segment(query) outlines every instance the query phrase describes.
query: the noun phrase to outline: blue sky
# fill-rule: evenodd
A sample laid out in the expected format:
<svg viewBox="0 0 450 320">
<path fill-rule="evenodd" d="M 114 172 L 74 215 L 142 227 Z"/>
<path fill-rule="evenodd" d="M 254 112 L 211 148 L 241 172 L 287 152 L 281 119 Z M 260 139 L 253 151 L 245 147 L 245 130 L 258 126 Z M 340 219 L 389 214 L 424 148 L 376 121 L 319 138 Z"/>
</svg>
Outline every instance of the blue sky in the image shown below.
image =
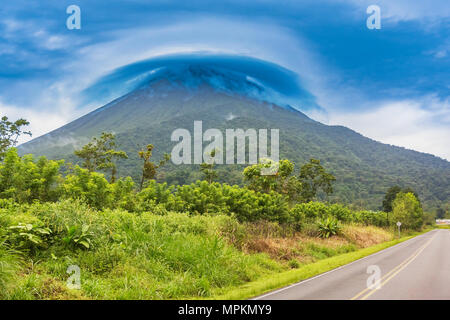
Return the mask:
<svg viewBox="0 0 450 320">
<path fill-rule="evenodd" d="M 105 75 L 129 64 L 166 54 L 187 54 L 200 51 L 218 54 L 244 55 L 277 64 L 298 74 L 306 90 L 313 94 L 322 110 L 307 113 L 313 118 L 328 124 L 341 124 L 379 141 L 434 154 L 450 160 L 450 7 L 445 0 L 423 1 L 392 0 L 280 1 L 261 0 L 255 1 L 146 1 L 142 0 L 122 1 L 31 1 L 17 0 L 3 4 L 0 13 L 0 112 L 13 118 L 24 117 L 30 120 L 34 137 L 56 128 L 99 106 L 98 102 L 82 103 L 80 94 Z M 81 8 L 82 30 L 67 30 L 66 25 L 66 8 L 73 3 Z M 367 6 L 377 4 L 381 9 L 381 30 L 369 30 L 366 26 Z"/>
</svg>

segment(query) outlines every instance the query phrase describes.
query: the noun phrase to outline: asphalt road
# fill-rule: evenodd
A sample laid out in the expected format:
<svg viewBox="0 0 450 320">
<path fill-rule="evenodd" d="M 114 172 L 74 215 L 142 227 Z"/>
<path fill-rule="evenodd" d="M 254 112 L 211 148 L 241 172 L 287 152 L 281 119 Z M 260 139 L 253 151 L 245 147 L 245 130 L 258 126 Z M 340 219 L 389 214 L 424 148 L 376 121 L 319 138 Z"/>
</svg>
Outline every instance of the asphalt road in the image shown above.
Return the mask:
<svg viewBox="0 0 450 320">
<path fill-rule="evenodd" d="M 356 300 L 376 299 L 380 300 L 439 299 L 450 299 L 450 230 L 434 230 L 338 268 L 292 285 L 254 298 L 256 300 L 345 300 L 349 299 Z"/>
</svg>

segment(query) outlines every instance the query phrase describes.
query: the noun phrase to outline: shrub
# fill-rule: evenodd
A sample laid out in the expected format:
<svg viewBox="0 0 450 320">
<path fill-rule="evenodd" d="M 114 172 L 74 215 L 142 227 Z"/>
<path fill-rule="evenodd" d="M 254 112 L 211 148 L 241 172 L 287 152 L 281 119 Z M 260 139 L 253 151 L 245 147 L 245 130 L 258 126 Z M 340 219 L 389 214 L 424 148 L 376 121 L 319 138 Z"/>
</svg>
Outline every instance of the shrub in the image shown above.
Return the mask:
<svg viewBox="0 0 450 320">
<path fill-rule="evenodd" d="M 366 225 L 384 226 L 388 226 L 389 222 L 387 217 L 387 213 L 380 211 L 352 211 L 346 206 L 339 204 L 333 204 L 329 205 L 319 202 L 311 202 L 307 203 L 302 203 L 295 206 L 289 211 L 294 223 L 301 225 L 301 220 L 308 221 L 314 221 L 318 219 L 325 219 L 328 217 L 333 217 L 338 221 L 347 223 L 354 222 Z"/>
<path fill-rule="evenodd" d="M 78 167 L 80 166 L 75 166 L 72 173 L 67 176 L 63 184 L 63 193 L 65 197 L 73 199 L 79 199 L 84 201 L 91 206 L 100 210 L 111 206 L 113 198 L 113 186 L 105 179 L 103 174 L 95 172 L 90 172 L 89 170 Z"/>
<path fill-rule="evenodd" d="M 347 207 L 343 205 L 339 204 L 333 204 L 328 207 L 328 215 L 333 217 L 340 221 L 345 222 L 349 222 L 353 219 L 352 218 L 351 210 Z"/>
<path fill-rule="evenodd" d="M 235 216 L 240 221 L 251 221 L 262 220 L 283 222 L 287 222 L 289 218 L 288 205 L 284 196 L 272 191 L 268 193 L 262 193 L 240 187 L 217 183 L 209 183 L 205 181 L 197 181 L 196 183 L 179 187 L 175 193 L 175 204 L 173 208 L 177 211 L 194 213 L 195 214 L 217 214 L 221 213 Z"/>
<path fill-rule="evenodd" d="M 301 217 L 309 220 L 314 221 L 318 218 L 320 219 L 325 218 L 329 216 L 334 217 L 339 221 L 348 222 L 352 220 L 351 210 L 342 205 L 338 204 L 328 204 L 320 202 L 312 202 L 298 204 L 291 210 L 291 214 L 295 217 Z"/>
<path fill-rule="evenodd" d="M 309 220 L 315 220 L 322 217 L 328 216 L 328 208 L 326 204 L 319 202 L 314 202 L 310 201 L 312 202 L 298 204 L 294 207 L 297 215 L 301 212 L 304 217 Z"/>
<path fill-rule="evenodd" d="M 352 221 L 355 222 L 366 225 L 372 225 L 381 227 L 384 226 L 388 226 L 389 224 L 388 218 L 386 212 L 378 211 L 369 211 L 365 210 L 367 211 L 362 211 L 354 212 L 353 214 Z"/>
<path fill-rule="evenodd" d="M 224 184 L 223 189 L 224 196 L 226 200 L 226 204 L 229 209 L 229 213 L 234 214 L 239 221 L 252 221 L 263 220 L 284 223 L 289 221 L 289 215 L 288 204 L 285 197 L 278 193 L 273 191 L 266 193 L 255 192 L 246 188 L 241 188 L 237 186 L 231 186 Z"/>
<path fill-rule="evenodd" d="M 306 215 L 304 211 L 302 209 L 304 208 L 300 205 L 296 205 L 291 209 L 289 213 L 295 229 L 298 231 L 302 230 L 306 222 Z"/>
<path fill-rule="evenodd" d="M 174 209 L 177 207 L 175 203 L 175 197 L 173 194 L 174 186 L 168 186 L 167 183 L 158 183 L 154 180 L 150 180 L 147 185 L 142 191 L 137 194 L 138 204 L 137 211 L 152 211 L 157 205 L 161 205 L 167 209 Z"/>
<path fill-rule="evenodd" d="M 10 148 L 6 154 L 3 163 L 0 164 L 0 197 L 5 198 L 12 199 L 17 202 L 22 203 L 30 203 L 36 200 L 43 201 L 56 201 L 60 194 L 59 184 L 61 179 L 59 172 L 60 167 L 64 162 L 63 160 L 57 161 L 49 160 L 44 157 L 35 160 L 31 154 L 20 157 L 15 148 Z"/>
<path fill-rule="evenodd" d="M 341 227 L 340 226 L 339 222 L 336 218 L 330 217 L 329 217 L 318 220 L 317 224 L 318 228 L 319 236 L 323 238 L 328 238 L 331 236 L 335 235 L 339 232 Z"/>
<path fill-rule="evenodd" d="M 179 186 L 175 194 L 177 203 L 176 207 L 177 211 L 194 213 L 195 214 L 208 214 L 229 213 L 229 208 L 226 203 L 226 199 L 223 194 L 223 190 L 221 184 L 217 183 L 209 183 L 205 181 L 197 181 L 197 182 L 189 185 Z"/>
<path fill-rule="evenodd" d="M 112 184 L 112 204 L 114 207 L 124 209 L 130 211 L 135 211 L 137 206 L 136 195 L 134 189 L 135 185 L 131 177 L 123 178 L 118 180 Z"/>
</svg>

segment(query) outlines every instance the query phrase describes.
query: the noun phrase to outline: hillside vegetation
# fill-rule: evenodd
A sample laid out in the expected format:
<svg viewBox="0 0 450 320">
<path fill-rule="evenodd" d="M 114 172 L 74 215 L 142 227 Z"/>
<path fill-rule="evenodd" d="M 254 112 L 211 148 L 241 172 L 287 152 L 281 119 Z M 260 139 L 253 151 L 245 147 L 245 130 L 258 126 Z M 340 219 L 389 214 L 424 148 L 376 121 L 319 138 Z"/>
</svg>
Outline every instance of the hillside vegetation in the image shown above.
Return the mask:
<svg viewBox="0 0 450 320">
<path fill-rule="evenodd" d="M 107 180 L 103 174 L 76 166 L 61 174 L 62 161 L 47 160 L 43 157 L 36 159 L 31 155 L 19 157 L 15 148 L 9 148 L 0 166 L 0 297 L 6 299 L 167 299 L 213 297 L 251 281 L 322 259 L 393 239 L 392 225 L 401 216 L 407 228 L 420 229 L 424 222 L 421 206 L 414 194 L 400 192 L 394 200 L 392 213 L 352 209 L 340 204 L 330 204 L 314 201 L 316 188 L 327 190 L 332 177 L 320 169 L 320 162 L 314 161 L 302 167 L 302 173 L 319 172 L 323 183 L 305 188 L 307 182 L 291 175 L 293 167 L 286 159 L 281 162 L 279 175 L 266 177 L 251 174 L 260 169 L 259 164 L 245 170 L 244 175 L 249 182 L 247 188 L 215 182 L 199 181 L 189 185 L 173 186 L 150 179 L 145 181 L 142 190 L 129 178 Z M 148 178 L 155 167 L 153 163 L 147 162 L 143 170 Z M 73 287 L 77 282 L 75 276 L 79 270 L 80 288 Z"/>
<path fill-rule="evenodd" d="M 48 134 L 31 141 L 19 147 L 20 154 L 32 153 L 36 155 L 44 155 L 52 159 L 63 159 L 76 164 L 81 163 L 72 153 L 86 143 L 94 136 L 98 136 L 104 131 L 114 130 L 117 140 L 117 146 L 128 154 L 129 158 L 117 160 L 117 172 L 120 177 L 130 176 L 137 184 L 140 180 L 140 158 L 136 152 L 151 142 L 157 147 L 154 156 L 161 160 L 164 153 L 170 153 L 175 144 L 170 141 L 171 134 L 175 129 L 184 128 L 192 132 L 194 121 L 202 119 L 204 130 L 217 127 L 223 134 L 227 128 L 280 129 L 280 159 L 289 159 L 297 165 L 307 162 L 310 158 L 320 159 L 323 166 L 337 178 L 332 196 L 319 199 L 350 205 L 362 209 L 379 210 L 384 195 L 390 186 L 397 185 L 403 188 L 410 187 L 420 194 L 420 199 L 425 209 L 433 210 L 440 206 L 448 206 L 450 197 L 450 162 L 433 156 L 380 143 L 367 138 L 347 128 L 339 126 L 328 126 L 312 120 L 297 110 L 218 91 L 205 85 L 195 89 L 185 89 L 163 80 L 136 90 Z M 175 165 L 168 163 L 156 178 L 158 182 L 166 182 L 171 185 L 180 185 L 194 183 L 202 177 L 194 165 Z M 218 165 L 218 182 L 244 186 L 241 165 Z"/>
<path fill-rule="evenodd" d="M 295 233 L 276 224 L 240 224 L 233 218 L 225 215 L 207 216 L 169 212 L 163 215 L 147 212 L 135 214 L 120 209 L 99 211 L 94 210 L 79 202 L 66 200 L 58 203 L 14 206 L 3 204 L 0 214 L 1 230 L 3 241 L 0 248 L 2 267 L 0 274 L 0 297 L 11 299 L 162 299 L 212 297 L 216 289 L 232 288 L 244 283 L 307 263 L 391 239 L 392 233 L 373 227 L 347 226 L 340 236 L 328 239 L 322 239 L 303 233 Z M 70 290 L 65 283 L 69 277 L 67 270 L 70 265 L 79 266 L 81 273 L 81 290 Z"/>
</svg>

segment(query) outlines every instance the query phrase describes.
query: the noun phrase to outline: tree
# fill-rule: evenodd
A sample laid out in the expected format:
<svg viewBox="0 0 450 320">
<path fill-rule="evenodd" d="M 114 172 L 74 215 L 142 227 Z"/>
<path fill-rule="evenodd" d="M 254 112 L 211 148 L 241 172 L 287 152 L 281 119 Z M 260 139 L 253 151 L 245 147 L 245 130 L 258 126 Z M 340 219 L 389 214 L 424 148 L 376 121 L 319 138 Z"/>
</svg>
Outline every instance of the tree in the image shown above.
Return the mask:
<svg viewBox="0 0 450 320">
<path fill-rule="evenodd" d="M 140 185 L 140 190 L 142 190 L 145 181 L 155 179 L 157 171 L 157 169 L 161 167 L 165 164 L 170 160 L 170 155 L 166 153 L 164 154 L 164 158 L 160 161 L 158 165 L 150 161 L 152 155 L 152 151 L 154 147 L 152 144 L 148 144 L 145 149 L 139 151 L 138 154 L 143 161 L 142 175 Z"/>
<path fill-rule="evenodd" d="M 444 219 L 446 215 L 446 214 L 445 210 L 441 207 L 438 207 L 436 210 L 436 218 L 439 219 Z"/>
<path fill-rule="evenodd" d="M 207 183 L 211 183 L 217 178 L 218 174 L 214 168 L 215 164 L 214 163 L 214 158 L 216 154 L 216 149 L 213 149 L 209 155 L 209 159 L 201 164 L 200 165 L 200 171 L 204 174 L 205 180 L 209 182 Z"/>
<path fill-rule="evenodd" d="M 398 186 L 392 186 L 394 187 L 390 187 L 386 193 L 386 194 L 383 201 L 382 206 L 384 212 L 392 212 L 392 204 L 396 197 L 399 192 L 401 192 L 401 188 Z"/>
<path fill-rule="evenodd" d="M 392 204 L 394 200 L 399 192 L 408 193 L 412 193 L 420 203 L 420 200 L 418 194 L 412 188 L 408 187 L 403 189 L 398 186 L 394 186 L 390 188 L 389 188 L 382 203 L 383 211 L 388 212 L 392 212 Z"/>
<path fill-rule="evenodd" d="M 107 133 L 103 132 L 100 138 L 94 137 L 89 143 L 85 145 L 79 150 L 75 150 L 74 154 L 84 160 L 81 166 L 92 172 L 98 170 L 111 170 L 111 183 L 115 182 L 117 170 L 114 160 L 120 158 L 124 159 L 128 158 L 127 154 L 123 151 L 115 150 L 116 146 L 115 135 L 111 133 Z"/>
<path fill-rule="evenodd" d="M 99 164 L 98 168 L 103 170 L 110 169 L 111 171 L 111 176 L 110 183 L 114 183 L 116 180 L 117 169 L 116 165 L 114 161 L 115 158 L 120 159 L 118 158 L 124 159 L 128 158 L 126 152 L 112 149 L 107 151 L 104 154 L 104 162 L 100 164 Z"/>
<path fill-rule="evenodd" d="M 256 191 L 267 193 L 274 191 L 288 196 L 290 202 L 298 201 L 307 202 L 311 201 L 316 197 L 317 193 L 320 189 L 327 194 L 333 193 L 332 182 L 336 180 L 333 175 L 327 172 L 320 164 L 320 160 L 311 159 L 310 162 L 302 166 L 298 177 L 293 175 L 294 169 L 294 164 L 288 160 L 280 160 L 276 166 L 278 169 L 274 175 L 262 175 L 262 169 L 267 168 L 274 167 L 274 161 L 265 161 L 258 164 L 246 167 L 243 172 L 245 180 L 249 182 L 249 188 Z"/>
<path fill-rule="evenodd" d="M 22 130 L 22 127 L 30 125 L 28 121 L 24 119 L 19 119 L 14 122 L 9 121 L 7 116 L 2 116 L 0 123 L 0 160 L 3 160 L 6 152 L 10 147 L 14 147 L 17 143 L 19 138 L 22 134 L 31 136 L 31 132 Z"/>
<path fill-rule="evenodd" d="M 284 159 L 275 164 L 273 160 L 263 161 L 257 164 L 246 167 L 243 172 L 244 179 L 249 182 L 248 188 L 255 191 L 266 193 L 274 191 L 288 196 L 292 202 L 298 194 L 300 185 L 296 177 L 292 175 L 294 168 L 294 163 L 288 160 Z M 261 171 L 265 168 L 269 169 L 270 168 L 277 167 L 278 169 L 274 175 L 263 175 Z"/>
<path fill-rule="evenodd" d="M 392 207 L 392 223 L 401 222 L 404 227 L 418 230 L 422 227 L 424 219 L 423 211 L 420 202 L 414 194 L 410 192 L 409 193 L 399 192 L 393 202 Z"/>
<path fill-rule="evenodd" d="M 424 212 L 424 225 L 432 226 L 436 224 L 436 217 L 435 213 L 431 212 Z"/>
<path fill-rule="evenodd" d="M 97 160 L 100 156 L 97 148 L 95 142 L 92 141 L 87 144 L 83 146 L 80 150 L 76 150 L 75 149 L 74 154 L 85 161 L 80 165 L 90 172 L 92 172 L 96 170 L 97 166 Z"/>
<path fill-rule="evenodd" d="M 316 197 L 317 193 L 320 189 L 328 195 L 333 193 L 332 183 L 337 179 L 333 175 L 325 171 L 325 170 L 321 165 L 319 160 L 314 159 L 310 159 L 310 162 L 302 166 L 298 177 L 301 184 L 300 198 L 302 202 L 307 202 L 311 201 Z"/>
<path fill-rule="evenodd" d="M 403 193 L 412 193 L 416 198 L 419 202 L 421 205 L 421 203 L 418 193 L 410 187 L 407 187 L 402 190 Z"/>
</svg>

